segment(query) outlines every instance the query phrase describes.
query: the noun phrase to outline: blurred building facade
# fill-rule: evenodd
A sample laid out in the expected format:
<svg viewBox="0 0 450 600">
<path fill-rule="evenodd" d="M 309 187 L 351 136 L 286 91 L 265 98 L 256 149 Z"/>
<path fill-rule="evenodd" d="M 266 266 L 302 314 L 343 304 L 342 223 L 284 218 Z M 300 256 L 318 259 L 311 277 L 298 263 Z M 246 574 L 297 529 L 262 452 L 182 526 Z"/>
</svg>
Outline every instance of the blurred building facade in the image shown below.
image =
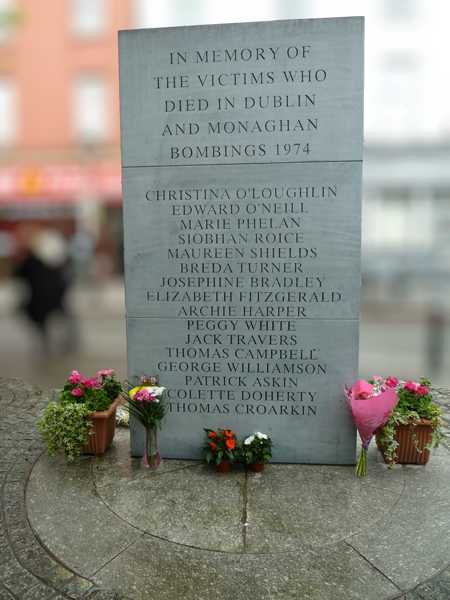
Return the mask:
<svg viewBox="0 0 450 600">
<path fill-rule="evenodd" d="M 351 0 L 257 0 L 220 2 L 216 0 L 174 0 L 158 3 L 137 0 L 139 26 L 156 27 L 202 23 L 243 21 L 272 18 L 320 18 L 365 15 L 365 154 L 363 190 L 363 269 L 367 299 L 412 300 L 434 302 L 435 298 L 450 298 L 450 177 L 448 167 L 450 156 L 450 122 L 449 83 L 442 60 L 447 54 L 447 25 L 450 15 L 450 4 L 445 0 Z"/>
<path fill-rule="evenodd" d="M 158 27 L 217 22 L 293 18 L 333 17 L 363 14 L 366 18 L 364 205 L 363 216 L 363 270 L 369 295 L 421 297 L 432 288 L 432 295 L 445 296 L 443 289 L 450 278 L 450 179 L 447 166 L 450 155 L 450 120 L 449 85 L 441 60 L 446 54 L 447 24 L 450 13 L 450 4 L 445 0 L 340 0 L 227 0 L 79 0 L 0 0 L 0 201 L 0 257 L 8 254 L 14 229 L 25 220 L 57 223 L 71 233 L 86 234 L 79 244 L 89 245 L 89 235 L 107 248 L 113 239 L 116 270 L 120 262 L 120 170 L 116 30 L 129 27 Z M 430 284 L 423 286 L 424 276 Z"/>
<path fill-rule="evenodd" d="M 114 269 L 120 264 L 121 204 L 119 111 L 117 61 L 117 30 L 131 26 L 130 1 L 119 0 L 0 0 L 0 257 L 6 257 L 14 250 L 17 229 L 25 223 L 56 227 L 69 237 L 79 236 L 78 245 L 88 252 L 90 246 L 104 246 L 104 254 L 114 262 Z"/>
</svg>

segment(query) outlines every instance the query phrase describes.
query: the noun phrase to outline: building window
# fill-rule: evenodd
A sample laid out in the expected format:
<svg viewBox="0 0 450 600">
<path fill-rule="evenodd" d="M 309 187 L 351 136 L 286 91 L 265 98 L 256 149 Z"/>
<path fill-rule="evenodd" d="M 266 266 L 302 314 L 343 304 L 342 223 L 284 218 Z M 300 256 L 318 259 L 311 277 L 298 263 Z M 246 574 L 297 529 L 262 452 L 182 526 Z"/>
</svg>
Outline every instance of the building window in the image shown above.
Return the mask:
<svg viewBox="0 0 450 600">
<path fill-rule="evenodd" d="M 71 17 L 72 21 L 72 30 L 76 35 L 84 37 L 94 37 L 103 33 L 106 28 L 106 7 L 105 0 L 71 0 L 71 5 L 72 13 Z"/>
<path fill-rule="evenodd" d="M 418 15 L 418 9 L 417 0 L 384 0 L 384 11 L 386 19 L 396 21 L 413 21 Z"/>
<path fill-rule="evenodd" d="M 17 95 L 14 83 L 10 79 L 6 78 L 0 77 L 0 146 L 10 145 L 16 141 L 17 127 Z"/>
<path fill-rule="evenodd" d="M 108 121 L 107 114 L 107 98 L 105 81 L 100 76 L 92 75 L 85 75 L 80 77 L 75 81 L 74 92 L 74 132 L 77 139 L 80 143 L 98 143 L 104 141 L 107 136 Z"/>
</svg>

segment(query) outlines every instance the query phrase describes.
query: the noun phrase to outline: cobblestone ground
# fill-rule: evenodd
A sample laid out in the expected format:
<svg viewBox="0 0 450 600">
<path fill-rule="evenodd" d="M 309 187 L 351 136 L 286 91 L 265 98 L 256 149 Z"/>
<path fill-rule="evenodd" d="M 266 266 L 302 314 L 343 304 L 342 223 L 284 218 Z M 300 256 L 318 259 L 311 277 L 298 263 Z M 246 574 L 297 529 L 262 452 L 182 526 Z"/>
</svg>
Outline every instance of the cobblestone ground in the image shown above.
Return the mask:
<svg viewBox="0 0 450 600">
<path fill-rule="evenodd" d="M 43 393 L 37 388 L 15 379 L 0 379 L 0 596 L 0 600 L 60 600 L 64 598 L 98 600 L 121 600 L 114 592 L 96 588 L 93 583 L 68 569 L 45 550 L 29 525 L 25 503 L 25 491 L 29 475 L 34 463 L 44 449 L 36 429 L 36 420 L 42 409 L 48 401 L 49 395 Z M 396 597 L 400 600 L 450 600 L 450 568 L 447 568 L 436 576 L 420 585 L 414 590 Z M 438 390 L 437 396 L 443 407 L 447 433 L 444 443 L 450 450 L 450 391 Z"/>
</svg>

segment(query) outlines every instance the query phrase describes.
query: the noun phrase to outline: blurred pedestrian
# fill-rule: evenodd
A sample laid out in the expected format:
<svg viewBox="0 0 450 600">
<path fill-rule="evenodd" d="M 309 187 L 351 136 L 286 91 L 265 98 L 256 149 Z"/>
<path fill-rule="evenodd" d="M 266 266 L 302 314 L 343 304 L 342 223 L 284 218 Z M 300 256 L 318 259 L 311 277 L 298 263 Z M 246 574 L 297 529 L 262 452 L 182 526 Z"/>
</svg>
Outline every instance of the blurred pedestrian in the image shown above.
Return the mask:
<svg viewBox="0 0 450 600">
<path fill-rule="evenodd" d="M 445 338 L 446 326 L 446 316 L 443 307 L 437 302 L 433 302 L 428 308 L 426 319 L 426 353 L 428 372 L 431 376 L 437 376 L 441 373 L 443 366 Z"/>
<path fill-rule="evenodd" d="M 23 281 L 25 294 L 20 307 L 37 332 L 43 351 L 47 354 L 51 353 L 53 348 L 50 332 L 50 319 L 57 314 L 61 319 L 65 330 L 59 351 L 66 351 L 75 349 L 77 345 L 77 330 L 73 316 L 67 305 L 67 293 L 72 282 L 72 275 L 68 247 L 64 237 L 57 230 L 45 229 L 34 233 L 22 259 L 16 268 L 14 274 Z"/>
</svg>

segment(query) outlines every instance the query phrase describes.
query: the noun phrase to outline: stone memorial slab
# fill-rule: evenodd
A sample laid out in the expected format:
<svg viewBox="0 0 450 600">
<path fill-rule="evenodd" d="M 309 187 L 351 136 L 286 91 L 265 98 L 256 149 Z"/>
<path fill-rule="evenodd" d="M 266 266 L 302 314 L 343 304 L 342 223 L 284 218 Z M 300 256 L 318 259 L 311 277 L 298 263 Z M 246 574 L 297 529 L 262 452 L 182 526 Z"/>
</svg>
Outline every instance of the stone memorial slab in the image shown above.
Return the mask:
<svg viewBox="0 0 450 600">
<path fill-rule="evenodd" d="M 261 429 L 274 437 L 274 461 L 347 464 L 355 462 L 355 433 L 341 390 L 356 377 L 358 367 L 363 81 L 363 21 L 361 17 L 123 31 L 120 35 L 121 114 L 125 244 L 125 270 L 129 377 L 134 380 L 143 374 L 157 374 L 168 389 L 168 413 L 161 436 L 163 455 L 174 458 L 199 458 L 204 427 L 232 427 L 240 436 Z M 136 423 L 132 423 L 132 453 L 142 454 L 143 435 Z"/>
</svg>

